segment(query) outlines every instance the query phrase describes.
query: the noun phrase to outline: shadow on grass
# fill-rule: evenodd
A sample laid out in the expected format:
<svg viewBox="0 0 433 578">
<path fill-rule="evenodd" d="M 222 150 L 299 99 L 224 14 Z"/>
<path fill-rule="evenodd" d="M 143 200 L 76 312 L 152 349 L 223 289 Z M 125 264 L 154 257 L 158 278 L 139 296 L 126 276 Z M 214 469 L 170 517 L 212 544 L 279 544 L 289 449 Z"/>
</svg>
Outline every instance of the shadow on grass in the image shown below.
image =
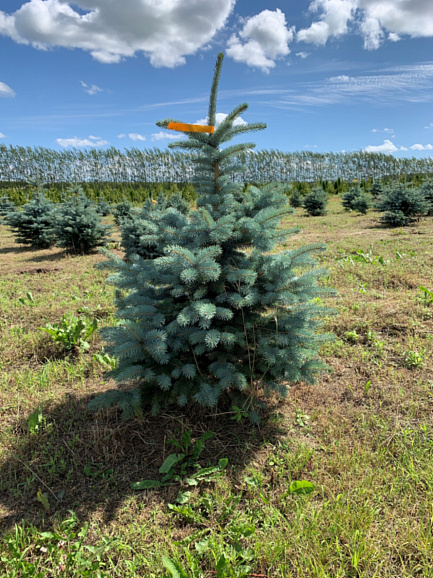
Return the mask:
<svg viewBox="0 0 433 578">
<path fill-rule="evenodd" d="M 175 410 L 154 417 L 147 413 L 141 418 L 122 421 L 117 409 L 101 410 L 95 414 L 86 409 L 92 396 L 80 397 L 69 394 L 62 402 L 42 407 L 43 419 L 38 433 L 29 433 L 28 415 L 13 424 L 14 443 L 7 458 L 0 467 L 0 502 L 7 514 L 0 519 L 0 532 L 7 532 L 23 520 L 44 528 L 68 517 L 72 509 L 82 522 L 88 520 L 96 510 L 107 523 L 115 518 L 122 505 L 133 495 L 143 507 L 151 509 L 162 501 L 174 503 L 179 489 L 178 485 L 138 492 L 131 489 L 131 483 L 145 479 L 161 480 L 159 468 L 168 454 L 179 452 L 169 443 L 170 439 L 180 440 L 185 431 L 191 430 L 193 441 L 209 431 L 216 433 L 215 437 L 207 441 L 199 460 L 200 466 L 217 465 L 219 458 L 228 458 L 228 467 L 242 468 L 251 461 L 265 442 L 276 442 L 280 430 L 269 422 L 269 412 L 263 416 L 261 427 L 252 426 L 248 420 L 239 423 L 232 419 L 233 413 L 222 408 L 219 414 L 209 415 L 197 408 L 186 411 Z M 39 489 L 48 498 L 50 509 L 48 515 L 37 498 Z M 198 491 L 207 491 L 205 482 Z"/>
<path fill-rule="evenodd" d="M 14 246 L 10 247 L 11 246 L 7 247 L 0 248 L 0 255 L 2 254 L 19 253 L 17 254 L 24 253 L 32 252 L 38 250 L 40 250 L 34 247 L 28 246 Z"/>
<path fill-rule="evenodd" d="M 64 260 L 67 256 L 63 250 L 57 250 L 55 253 L 46 255 L 37 255 L 29 259 L 28 258 L 28 262 L 53 262 L 61 260 Z"/>
</svg>

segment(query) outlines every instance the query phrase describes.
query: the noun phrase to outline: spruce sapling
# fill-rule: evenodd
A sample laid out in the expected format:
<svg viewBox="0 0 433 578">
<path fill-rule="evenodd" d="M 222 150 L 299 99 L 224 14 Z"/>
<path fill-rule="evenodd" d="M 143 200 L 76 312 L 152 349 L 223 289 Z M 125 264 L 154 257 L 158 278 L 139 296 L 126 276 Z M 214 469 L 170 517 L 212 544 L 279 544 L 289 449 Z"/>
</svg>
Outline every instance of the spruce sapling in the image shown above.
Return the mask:
<svg viewBox="0 0 433 578">
<path fill-rule="evenodd" d="M 391 227 L 402 226 L 406 226 L 419 219 L 419 217 L 428 213 L 430 208 L 430 204 L 421 190 L 415 187 L 409 187 L 404 184 L 395 184 L 384 190 L 383 194 L 376 203 L 376 208 L 385 214 L 380 219 L 383 224 Z"/>
<path fill-rule="evenodd" d="M 342 196 L 342 204 L 345 210 L 349 211 L 351 210 L 356 211 L 364 215 L 372 205 L 372 201 L 371 196 L 366 193 L 359 185 L 355 185 L 347 193 Z"/>
<path fill-rule="evenodd" d="M 433 215 L 433 179 L 431 179 L 424 182 L 421 187 L 421 191 L 426 199 L 430 206 L 427 214 L 430 216 Z"/>
<path fill-rule="evenodd" d="M 96 210 L 95 203 L 87 198 L 80 186 L 75 186 L 68 190 L 69 197 L 64 199 L 60 206 L 54 229 L 57 239 L 57 245 L 66 249 L 66 251 L 82 254 L 88 253 L 97 247 L 104 245 L 111 240 L 106 236 L 111 232 L 112 226 L 101 223 L 101 216 Z"/>
<path fill-rule="evenodd" d="M 375 198 L 375 199 L 379 197 L 383 194 L 384 188 L 381 183 L 377 182 L 374 182 L 371 187 L 370 190 L 370 192 L 373 198 Z"/>
<path fill-rule="evenodd" d="M 29 245 L 35 248 L 42 249 L 51 247 L 55 242 L 55 238 L 54 224 L 57 214 L 55 205 L 45 197 L 46 184 L 38 177 L 29 181 L 33 188 L 33 196 L 31 200 L 23 206 L 21 210 L 16 209 L 6 214 L 6 222 L 17 235 L 15 241 L 21 244 Z"/>
<path fill-rule="evenodd" d="M 107 216 L 111 214 L 111 207 L 109 203 L 103 199 L 100 199 L 98 203 L 96 203 L 95 208 L 98 213 L 102 216 Z"/>
<path fill-rule="evenodd" d="M 289 203 L 291 207 L 296 208 L 301 207 L 303 203 L 302 197 L 300 192 L 298 188 L 295 188 L 292 192 L 289 199 Z"/>
<path fill-rule="evenodd" d="M 328 194 L 324 191 L 322 187 L 315 187 L 304 199 L 303 206 L 309 215 L 314 216 L 322 216 L 327 214 L 326 207 L 328 200 Z"/>
<path fill-rule="evenodd" d="M 112 212 L 115 220 L 116 224 L 119 225 L 123 219 L 130 216 L 134 208 L 131 202 L 126 200 L 121 202 L 117 203 Z"/>
<path fill-rule="evenodd" d="M 0 199 L 0 218 L 5 218 L 8 213 L 13 211 L 16 209 L 15 205 L 7 195 L 3 195 Z"/>
<path fill-rule="evenodd" d="M 108 281 L 117 287 L 116 301 L 118 325 L 101 329 L 107 352 L 118 359 L 118 366 L 106 375 L 116 379 L 122 388 L 129 382 L 137 387 L 133 390 L 110 390 L 90 403 L 93 409 L 118 404 L 126 417 L 141 407 L 156 412 L 162 407 L 174 402 L 181 406 L 192 403 L 213 409 L 224 398 L 248 413 L 252 421 L 258 421 L 257 409 L 270 393 L 286 396 L 289 384 L 301 380 L 313 383 L 318 372 L 327 368 L 318 356 L 318 348 L 331 336 L 318 333 L 322 318 L 330 313 L 329 309 L 315 302 L 314 298 L 334 293 L 332 289 L 318 286 L 317 280 L 327 272 L 317 266 L 314 253 L 326 249 L 322 244 L 312 244 L 280 252 L 272 252 L 278 243 L 299 232 L 298 228 L 279 230 L 280 221 L 294 211 L 288 205 L 283 186 L 275 183 L 259 188 L 251 186 L 246 190 L 233 177 L 244 168 L 238 160 L 240 153 L 255 146 L 251 143 L 220 147 L 236 136 L 266 128 L 263 123 L 237 125 L 236 121 L 247 109 L 247 103 L 234 108 L 212 134 L 184 132 L 188 138 L 170 146 L 196 152 L 194 183 L 198 193 L 197 210 L 190 212 L 176 228 L 155 220 L 160 257 L 144 259 L 133 254 L 129 263 L 102 249 L 109 260 L 97 266 L 114 271 Z M 215 126 L 217 92 L 223 56 L 219 54 L 211 90 L 207 124 Z M 166 129 L 171 118 L 156 124 Z"/>
</svg>

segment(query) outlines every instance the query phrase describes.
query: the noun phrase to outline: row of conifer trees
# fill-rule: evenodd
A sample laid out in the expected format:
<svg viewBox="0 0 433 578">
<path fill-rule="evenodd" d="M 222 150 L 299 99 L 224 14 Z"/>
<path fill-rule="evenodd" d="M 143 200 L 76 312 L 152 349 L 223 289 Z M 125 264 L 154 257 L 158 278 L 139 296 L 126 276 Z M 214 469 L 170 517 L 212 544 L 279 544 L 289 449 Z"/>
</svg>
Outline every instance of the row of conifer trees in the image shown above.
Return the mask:
<svg viewBox="0 0 433 578">
<path fill-rule="evenodd" d="M 104 200 L 96 203 L 87 197 L 79 186 L 69 188 L 68 193 L 59 204 L 52 203 L 46 196 L 46 183 L 36 179 L 32 199 L 19 210 L 7 196 L 0 198 L 0 215 L 15 232 L 17 242 L 39 248 L 47 248 L 55 244 L 73 252 L 86 253 L 108 242 L 111 226 L 101 223 L 101 216 L 105 216 L 112 212 L 116 223 L 120 225 L 121 243 L 127 259 L 134 253 L 146 257 L 157 253 L 157 238 L 147 238 L 147 225 L 149 219 L 159 218 L 160 214 L 170 208 L 175 208 L 183 214 L 187 214 L 191 205 L 178 194 L 167 196 L 159 195 L 158 201 L 149 199 L 144 202 L 140 208 L 136 208 L 130 201 L 126 200 L 111 206 Z M 373 206 L 382 213 L 380 220 L 386 226 L 405 226 L 424 215 L 433 215 L 433 181 L 425 181 L 420 188 L 397 183 L 387 187 L 375 182 L 368 191 L 355 182 L 347 193 L 342 196 L 342 204 L 345 210 L 364 214 Z M 289 194 L 289 204 L 293 207 L 303 207 L 310 216 L 326 215 L 329 196 L 325 186 L 317 186 L 303 196 L 299 188 L 293 188 Z M 142 249 L 148 239 L 149 245 Z"/>
<path fill-rule="evenodd" d="M 46 197 L 47 184 L 38 178 L 29 183 L 33 188 L 32 198 L 21 207 L 16 206 L 7 195 L 0 197 L 0 216 L 15 234 L 17 243 L 28 245 L 36 249 L 44 249 L 56 245 L 64 248 L 68 251 L 82 254 L 88 253 L 97 247 L 105 245 L 110 241 L 111 226 L 102 222 L 101 218 L 112 213 L 116 224 L 120 226 L 123 247 L 127 256 L 137 247 L 142 228 L 140 224 L 142 218 L 158 203 L 158 210 L 164 210 L 172 206 L 184 214 L 190 210 L 190 204 L 178 194 L 157 197 L 158 201 L 149 199 L 138 209 L 127 199 L 113 206 L 103 200 L 97 203 L 88 198 L 80 186 L 70 186 L 60 203 L 54 203 Z"/>
<path fill-rule="evenodd" d="M 99 246 L 106 244 L 110 239 L 111 226 L 102 222 L 102 216 L 107 213 L 109 209 L 107 204 L 102 203 L 98 205 L 86 197 L 81 187 L 72 187 L 68 192 L 68 196 L 64 198 L 62 203 L 54 203 L 47 199 L 45 193 L 46 184 L 38 179 L 31 183 L 35 189 L 32 199 L 20 208 L 16 207 L 8 198 L 4 198 L 0 204 L 0 215 L 15 234 L 16 242 L 38 249 L 44 249 L 56 245 L 70 252 L 79 253 L 87 253 Z"/>
<path fill-rule="evenodd" d="M 368 190 L 362 187 L 358 183 L 354 183 L 347 193 L 342 196 L 342 204 L 345 210 L 365 214 L 372 207 L 383 213 L 379 220 L 386 226 L 405 226 L 425 215 L 433 216 L 433 180 L 427 180 L 419 187 L 399 183 L 395 183 L 386 186 L 376 183 Z M 318 216 L 327 214 L 328 192 L 322 187 L 315 187 L 310 193 L 302 196 L 300 190 L 295 188 L 290 197 L 289 202 L 292 207 L 303 207 L 309 215 Z"/>
</svg>

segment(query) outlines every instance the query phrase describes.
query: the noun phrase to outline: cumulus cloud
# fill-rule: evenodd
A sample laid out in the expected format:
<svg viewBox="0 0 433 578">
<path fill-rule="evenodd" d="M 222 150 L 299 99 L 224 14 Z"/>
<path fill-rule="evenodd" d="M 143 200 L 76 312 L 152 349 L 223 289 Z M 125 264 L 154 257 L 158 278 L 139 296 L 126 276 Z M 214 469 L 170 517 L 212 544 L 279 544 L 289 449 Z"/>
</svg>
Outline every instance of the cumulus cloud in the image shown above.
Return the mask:
<svg viewBox="0 0 433 578">
<path fill-rule="evenodd" d="M 389 140 L 385 140 L 383 144 L 381 145 L 376 145 L 378 146 L 371 145 L 364 148 L 365 153 L 366 152 L 374 152 L 386 154 L 390 154 L 397 151 L 399 149 Z"/>
<path fill-rule="evenodd" d="M 85 147 L 89 146 L 92 147 L 96 147 L 103 146 L 109 144 L 108 141 L 101 139 L 95 141 L 96 137 L 89 136 L 88 138 L 80 138 L 76 137 L 70 138 L 59 138 L 55 141 L 62 147 Z"/>
<path fill-rule="evenodd" d="M 227 116 L 227 114 L 223 113 L 216 113 L 215 118 L 215 127 L 217 128 L 223 121 Z M 241 117 L 239 117 L 234 121 L 233 126 L 242 126 L 247 124 L 247 122 Z M 195 124 L 208 125 L 209 122 L 208 117 L 197 120 Z"/>
<path fill-rule="evenodd" d="M 399 35 L 393 32 L 390 32 L 388 35 L 388 39 L 393 42 L 397 42 L 401 39 Z"/>
<path fill-rule="evenodd" d="M 0 138 L 6 138 L 6 135 L 4 133 L 0 132 Z"/>
<path fill-rule="evenodd" d="M 265 10 L 254 16 L 246 19 L 243 27 L 239 34 L 233 34 L 228 42 L 227 55 L 239 62 L 244 62 L 249 66 L 259 68 L 266 73 L 275 66 L 276 60 L 289 54 L 290 50 L 288 44 L 293 40 L 294 34 L 294 27 L 288 29 L 284 13 L 277 8 L 275 11 Z"/>
<path fill-rule="evenodd" d="M 151 139 L 153 141 L 157 141 L 167 139 L 176 139 L 181 138 L 184 136 L 180 134 L 171 134 L 161 131 L 157 133 L 153 133 Z"/>
<path fill-rule="evenodd" d="M 404 146 L 400 146 L 400 149 L 398 149 L 402 151 L 406 151 L 409 150 L 405 147 Z"/>
<path fill-rule="evenodd" d="M 302 51 L 296 53 L 296 56 L 300 57 L 302 59 L 306 59 L 310 54 L 310 53 Z"/>
<path fill-rule="evenodd" d="M 423 128 L 427 129 L 433 129 L 433 123 L 430 123 Z"/>
<path fill-rule="evenodd" d="M 372 17 L 366 16 L 364 20 L 360 23 L 360 28 L 364 41 L 364 48 L 367 50 L 375 50 L 379 48 L 383 41 L 384 35 L 380 22 L 378 19 Z"/>
<path fill-rule="evenodd" d="M 415 150 L 433 150 L 433 145 L 429 144 L 425 145 L 419 144 L 415 144 L 411 146 L 410 145 L 410 149 Z"/>
<path fill-rule="evenodd" d="M 146 137 L 145 136 L 138 133 L 129 133 L 128 136 L 131 140 L 136 141 L 145 141 L 146 139 Z"/>
<path fill-rule="evenodd" d="M 118 135 L 118 138 L 122 139 L 120 138 L 125 138 L 126 136 L 126 134 L 122 133 Z"/>
<path fill-rule="evenodd" d="M 5 83 L 0 81 L 0 97 L 15 97 L 16 95 L 15 91 L 9 86 Z"/>
<path fill-rule="evenodd" d="M 347 33 L 348 29 L 348 23 L 353 17 L 357 7 L 357 0 L 314 0 L 309 7 L 309 12 L 317 12 L 322 11 L 318 21 L 312 23 L 310 27 L 298 31 L 297 36 L 298 41 L 302 41 L 319 45 L 324 45 L 330 37 L 337 37 Z"/>
<path fill-rule="evenodd" d="M 363 37 L 365 50 L 377 50 L 387 37 L 389 41 L 395 42 L 400 40 L 402 36 L 419 37 L 433 37 L 433 0 L 313 0 L 309 7 L 309 12 L 318 14 L 317 19 L 307 28 L 299 30 L 297 34 L 298 41 L 320 45 L 324 45 L 331 37 L 339 37 L 351 31 L 359 34 Z"/>
<path fill-rule="evenodd" d="M 97 94 L 99 92 L 103 92 L 103 89 L 94 84 L 90 85 L 89 85 L 83 81 L 80 81 L 82 86 L 83 87 L 85 92 L 91 95 Z"/>
<path fill-rule="evenodd" d="M 18 43 L 29 44 L 38 49 L 46 49 L 54 46 L 79 49 L 90 52 L 93 58 L 103 63 L 115 63 L 141 52 L 149 58 L 152 65 L 158 67 L 174 67 L 185 63 L 185 56 L 196 53 L 201 47 L 207 46 L 217 32 L 224 26 L 236 0 L 157 0 L 129 0 L 123 3 L 116 0 L 28 0 L 17 10 L 10 14 L 0 11 L 0 34 L 8 36 Z"/>
<path fill-rule="evenodd" d="M 408 35 L 412 37 L 429 37 L 433 36 L 433 3 L 429 0 L 417 0 L 413 1 L 401 0 L 358 0 L 359 8 L 364 11 L 367 16 L 378 21 L 381 27 L 391 33 L 398 35 Z"/>
</svg>

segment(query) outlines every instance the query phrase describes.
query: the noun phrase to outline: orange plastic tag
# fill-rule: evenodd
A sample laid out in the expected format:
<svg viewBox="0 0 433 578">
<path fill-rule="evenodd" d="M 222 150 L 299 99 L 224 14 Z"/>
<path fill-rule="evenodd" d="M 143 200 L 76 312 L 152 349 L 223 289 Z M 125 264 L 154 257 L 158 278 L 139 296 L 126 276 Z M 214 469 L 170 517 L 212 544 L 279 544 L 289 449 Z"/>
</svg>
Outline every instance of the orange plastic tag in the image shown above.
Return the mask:
<svg viewBox="0 0 433 578">
<path fill-rule="evenodd" d="M 177 123 L 169 122 L 167 128 L 173 130 L 181 131 L 186 132 L 192 132 L 213 133 L 215 129 L 215 126 L 199 125 L 193 124 Z"/>
</svg>

